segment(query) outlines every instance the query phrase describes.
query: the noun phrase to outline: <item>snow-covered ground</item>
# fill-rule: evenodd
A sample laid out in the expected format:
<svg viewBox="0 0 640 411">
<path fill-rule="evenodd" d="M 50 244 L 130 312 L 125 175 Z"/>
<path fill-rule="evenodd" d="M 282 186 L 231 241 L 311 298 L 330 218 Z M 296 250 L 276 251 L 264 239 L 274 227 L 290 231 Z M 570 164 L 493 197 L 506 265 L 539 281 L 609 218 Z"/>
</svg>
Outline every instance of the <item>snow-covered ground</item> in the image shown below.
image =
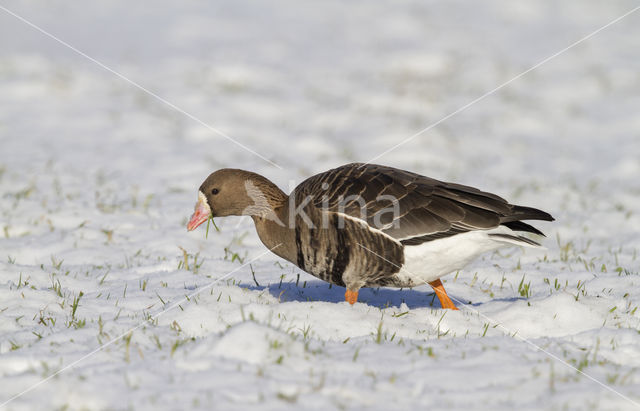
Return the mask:
<svg viewBox="0 0 640 411">
<path fill-rule="evenodd" d="M 200 182 L 213 170 L 223 167 L 249 168 L 270 178 L 286 190 L 307 176 L 347 162 L 368 160 L 637 6 L 636 1 L 550 1 L 274 2 L 197 2 L 120 2 L 4 1 L 0 4 L 281 167 L 273 165 L 0 9 L 0 401 L 7 410 L 58 409 L 361 409 L 636 409 L 640 399 L 640 10 L 375 161 L 474 186 L 553 213 L 557 222 L 535 224 L 548 234 L 543 251 L 512 249 L 484 257 L 444 282 L 451 296 L 469 304 L 459 312 L 441 310 L 430 288 L 362 290 L 357 305 L 344 303 L 344 289 L 331 287 L 270 254 L 266 254 L 248 218 L 217 219 L 221 231 L 185 231 Z"/>
</svg>

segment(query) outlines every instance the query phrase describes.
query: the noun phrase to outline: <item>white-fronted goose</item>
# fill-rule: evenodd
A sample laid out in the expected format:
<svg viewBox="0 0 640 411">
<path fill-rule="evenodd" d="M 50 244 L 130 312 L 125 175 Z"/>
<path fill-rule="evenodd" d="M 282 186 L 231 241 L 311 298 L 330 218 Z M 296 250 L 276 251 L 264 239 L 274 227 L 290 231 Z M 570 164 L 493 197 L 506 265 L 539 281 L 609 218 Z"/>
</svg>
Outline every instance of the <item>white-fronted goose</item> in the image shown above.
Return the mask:
<svg viewBox="0 0 640 411">
<path fill-rule="evenodd" d="M 539 220 L 554 221 L 550 214 L 537 209 L 510 204 L 500 197 L 468 186 L 444 182 L 410 172 L 380 165 L 354 163 L 345 165 L 311 177 L 299 184 L 289 196 L 263 176 L 239 169 L 221 169 L 211 174 L 200 186 L 195 211 L 188 224 L 188 230 L 193 230 L 209 218 L 236 215 L 252 216 L 261 241 L 277 255 L 295 264 L 305 271 L 323 280 L 346 288 L 345 299 L 353 305 L 357 300 L 358 290 L 362 287 L 411 287 L 428 283 L 434 288 L 443 308 L 457 309 L 444 290 L 440 278 L 463 267 L 482 253 L 510 245 L 539 246 L 536 242 L 519 234 L 523 232 L 543 235 L 540 231 L 521 220 Z"/>
</svg>

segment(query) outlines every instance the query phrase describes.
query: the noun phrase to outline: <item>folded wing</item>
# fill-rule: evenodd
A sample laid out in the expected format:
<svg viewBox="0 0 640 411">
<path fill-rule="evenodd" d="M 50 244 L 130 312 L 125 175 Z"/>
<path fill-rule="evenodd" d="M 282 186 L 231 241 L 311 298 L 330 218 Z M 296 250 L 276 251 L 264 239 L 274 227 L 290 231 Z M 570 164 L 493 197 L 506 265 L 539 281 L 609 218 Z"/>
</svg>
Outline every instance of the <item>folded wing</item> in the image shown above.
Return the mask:
<svg viewBox="0 0 640 411">
<path fill-rule="evenodd" d="M 470 231 L 494 229 L 502 225 L 514 230 L 543 235 L 540 231 L 521 220 L 540 220 L 553 221 L 551 215 L 538 209 L 510 204 L 504 199 L 496 195 L 463 185 L 444 182 L 406 171 L 379 165 L 354 163 L 342 166 L 314 176 L 301 183 L 294 191 L 295 202 L 309 201 L 316 207 L 331 212 L 337 212 L 365 221 L 369 227 L 380 230 L 405 245 L 413 245 Z M 530 244 L 535 242 L 524 237 L 513 236 Z"/>
</svg>

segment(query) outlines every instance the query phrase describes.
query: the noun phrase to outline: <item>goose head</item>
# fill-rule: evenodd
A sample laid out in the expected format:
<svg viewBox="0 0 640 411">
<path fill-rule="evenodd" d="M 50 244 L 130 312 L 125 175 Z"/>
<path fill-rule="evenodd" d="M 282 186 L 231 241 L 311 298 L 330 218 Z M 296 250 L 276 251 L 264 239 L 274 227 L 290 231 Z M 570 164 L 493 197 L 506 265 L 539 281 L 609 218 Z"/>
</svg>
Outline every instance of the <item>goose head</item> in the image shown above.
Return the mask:
<svg viewBox="0 0 640 411">
<path fill-rule="evenodd" d="M 192 231 L 211 217 L 240 216 L 245 215 L 251 216 L 268 217 L 273 215 L 275 209 L 284 203 L 287 197 L 277 186 L 261 175 L 244 170 L 225 168 L 214 172 L 207 177 L 201 185 L 198 192 L 198 200 L 193 214 L 187 226 L 188 231 Z"/>
</svg>

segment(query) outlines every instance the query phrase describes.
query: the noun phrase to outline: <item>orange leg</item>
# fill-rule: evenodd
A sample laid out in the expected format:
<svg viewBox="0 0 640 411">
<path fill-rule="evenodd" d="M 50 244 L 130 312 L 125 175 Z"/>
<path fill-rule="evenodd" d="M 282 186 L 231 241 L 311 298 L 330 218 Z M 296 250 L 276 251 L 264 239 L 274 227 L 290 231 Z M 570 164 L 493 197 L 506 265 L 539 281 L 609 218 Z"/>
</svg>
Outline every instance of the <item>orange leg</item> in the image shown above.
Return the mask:
<svg viewBox="0 0 640 411">
<path fill-rule="evenodd" d="M 351 304 L 352 305 L 357 302 L 358 296 L 358 291 L 354 291 L 347 289 L 345 293 L 345 300 Z"/>
<path fill-rule="evenodd" d="M 446 292 L 440 279 L 433 281 L 428 283 L 434 290 L 440 302 L 443 309 L 447 309 L 458 310 L 458 309 L 453 302 L 448 296 Z"/>
</svg>

